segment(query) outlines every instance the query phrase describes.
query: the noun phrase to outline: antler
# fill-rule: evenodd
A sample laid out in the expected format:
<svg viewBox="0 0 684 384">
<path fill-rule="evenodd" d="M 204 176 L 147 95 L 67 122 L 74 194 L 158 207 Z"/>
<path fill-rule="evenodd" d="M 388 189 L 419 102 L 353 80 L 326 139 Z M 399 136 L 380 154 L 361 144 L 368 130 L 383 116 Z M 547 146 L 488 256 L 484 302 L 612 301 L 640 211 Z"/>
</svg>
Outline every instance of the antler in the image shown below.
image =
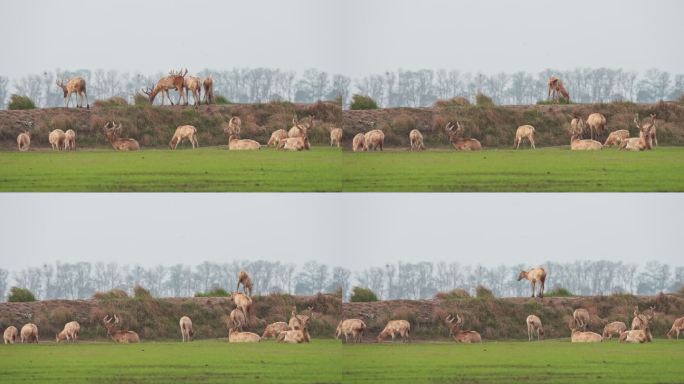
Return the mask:
<svg viewBox="0 0 684 384">
<path fill-rule="evenodd" d="M 634 121 L 638 129 L 641 130 L 642 128 L 639 117 L 639 116 L 638 112 L 635 116 Z"/>
<path fill-rule="evenodd" d="M 452 123 L 451 121 L 447 123 L 446 127 L 445 127 L 447 131 L 452 131 L 454 126 L 453 121 Z"/>
<path fill-rule="evenodd" d="M 183 76 L 187 75 L 188 71 L 186 67 L 184 70 L 184 71 L 185 72 L 181 71 L 182 74 L 179 76 L 185 77 Z"/>
</svg>

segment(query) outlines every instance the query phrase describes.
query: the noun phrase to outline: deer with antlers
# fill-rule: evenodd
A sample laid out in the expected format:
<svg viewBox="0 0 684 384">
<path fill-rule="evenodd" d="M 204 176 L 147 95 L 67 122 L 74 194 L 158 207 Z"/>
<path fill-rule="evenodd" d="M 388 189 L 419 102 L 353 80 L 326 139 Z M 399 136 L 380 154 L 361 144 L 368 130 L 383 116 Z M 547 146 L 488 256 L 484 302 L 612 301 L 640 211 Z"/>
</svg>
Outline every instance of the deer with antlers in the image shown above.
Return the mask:
<svg viewBox="0 0 684 384">
<path fill-rule="evenodd" d="M 445 319 L 445 322 L 450 331 L 450 335 L 453 337 L 456 342 L 463 343 L 481 343 L 482 341 L 481 336 L 478 332 L 470 330 L 461 330 L 463 324 L 463 320 L 458 313 L 454 319 L 453 315 L 449 314 Z"/>
<path fill-rule="evenodd" d="M 655 114 L 650 115 L 651 119 L 650 123 L 642 123 L 639 118 L 638 114 L 635 115 L 634 122 L 639 131 L 639 137 L 635 138 L 629 138 L 620 142 L 620 149 L 635 151 L 650 150 L 655 140 L 657 145 L 655 118 Z"/>
<path fill-rule="evenodd" d="M 204 96 L 203 100 L 207 105 L 212 104 L 214 100 L 213 87 L 213 78 L 209 74 L 203 81 Z"/>
<path fill-rule="evenodd" d="M 161 104 L 164 105 L 164 96 L 167 97 L 171 105 L 174 105 L 171 99 L 168 91 L 175 89 L 179 94 L 178 104 L 180 105 L 183 99 L 185 86 L 185 77 L 187 74 L 187 69 L 178 72 L 171 70 L 168 75 L 161 78 L 153 88 L 142 89 L 142 93 L 148 96 L 150 103 L 153 103 L 157 94 L 161 93 L 162 95 Z"/>
<path fill-rule="evenodd" d="M 64 97 L 65 104 L 65 108 L 68 108 L 69 102 L 72 95 L 77 94 L 76 108 L 83 107 L 83 99 L 86 103 L 86 108 L 89 109 L 89 103 L 87 97 L 86 84 L 85 80 L 81 77 L 74 77 L 69 80 L 65 85 L 64 80 L 60 80 L 56 81 L 56 85 L 62 89 Z"/>
<path fill-rule="evenodd" d="M 296 307 L 292 310 L 290 318 L 288 324 L 290 330 L 295 330 L 304 331 L 306 340 L 308 342 L 310 336 L 307 329 L 307 326 L 310 320 L 314 318 L 314 309 L 312 306 L 308 306 L 307 309 L 309 315 L 299 314 L 296 313 Z"/>
<path fill-rule="evenodd" d="M 200 106 L 200 97 L 202 86 L 201 81 L 199 77 L 192 76 L 188 76 L 184 77 L 185 99 L 185 105 L 188 105 L 189 101 L 188 94 L 191 92 L 193 96 L 193 106 Z"/>
<path fill-rule="evenodd" d="M 641 313 L 638 312 L 638 307 L 635 308 L 633 313 L 634 317 L 631 324 L 631 330 L 644 330 L 648 328 L 651 321 L 655 315 L 655 306 L 650 306 L 649 309 Z"/>
<path fill-rule="evenodd" d="M 445 129 L 450 141 L 456 150 L 463 151 L 478 151 L 482 149 L 481 143 L 477 140 L 473 138 L 464 138 L 464 128 L 458 120 L 455 125 L 451 122 L 447 123 Z M 454 131 L 453 127 L 457 127 L 458 128 Z"/>
<path fill-rule="evenodd" d="M 116 329 L 119 324 L 120 324 L 120 320 L 116 314 L 113 318 L 107 315 L 103 318 L 103 324 L 107 331 L 109 336 L 117 343 L 139 343 L 140 339 L 137 333 L 133 331 Z"/>
<path fill-rule="evenodd" d="M 300 122 L 295 114 L 292 121 L 293 125 L 288 132 L 288 137 L 293 138 L 300 137 L 307 138 L 309 131 L 313 128 L 314 124 L 314 116 L 310 115 Z"/>
<path fill-rule="evenodd" d="M 568 92 L 564 86 L 563 82 L 558 78 L 552 75 L 548 80 L 547 84 L 548 92 L 548 100 L 557 100 L 561 98 L 565 99 L 566 101 L 570 101 L 570 97 Z"/>
<path fill-rule="evenodd" d="M 120 138 L 119 136 L 122 131 L 122 124 L 118 122 L 118 126 L 114 121 L 110 122 L 107 122 L 103 128 L 104 134 L 108 140 L 115 150 L 122 151 L 135 151 L 140 150 L 139 144 L 135 139 L 129 138 Z"/>
</svg>

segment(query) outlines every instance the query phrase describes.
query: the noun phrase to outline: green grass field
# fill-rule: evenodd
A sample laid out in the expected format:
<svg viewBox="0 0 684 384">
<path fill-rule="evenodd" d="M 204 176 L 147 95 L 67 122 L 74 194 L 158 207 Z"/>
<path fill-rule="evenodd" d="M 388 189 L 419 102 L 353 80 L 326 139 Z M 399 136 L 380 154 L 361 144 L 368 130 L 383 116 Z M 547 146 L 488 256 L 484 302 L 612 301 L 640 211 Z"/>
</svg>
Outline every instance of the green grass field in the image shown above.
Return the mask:
<svg viewBox="0 0 684 384">
<path fill-rule="evenodd" d="M 17 152 L 0 152 L 0 191 L 113 191 L 233 191 L 237 192 L 272 191 L 399 191 L 414 192 L 437 191 L 499 191 L 522 192 L 549 191 L 629 191 L 638 192 L 661 191 L 684 191 L 684 147 L 659 147 L 653 151 L 634 153 L 611 149 L 598 152 L 573 152 L 565 148 L 549 148 L 519 151 L 494 149 L 471 153 L 442 150 L 414 153 L 401 150 L 367 153 L 342 152 L 328 147 L 314 147 L 311 151 L 295 153 L 281 152 L 270 149 L 254 152 L 230 152 L 223 148 L 212 147 L 193 151 L 152 149 L 136 153 L 118 153 L 111 150 L 88 150 L 71 153 L 57 153 L 49 151 Z"/>
<path fill-rule="evenodd" d="M 636 345 L 619 344 L 615 341 L 598 344 L 572 344 L 566 341 L 549 340 L 541 343 L 515 342 L 486 342 L 480 345 L 465 345 L 448 342 L 432 343 L 342 345 L 335 340 L 315 340 L 309 345 L 283 345 L 270 341 L 257 344 L 230 344 L 222 340 L 203 340 L 184 344 L 177 342 L 144 342 L 138 345 L 120 345 L 104 342 L 71 345 L 48 343 L 33 345 L 0 345 L 0 382 L 5 383 L 36 383 L 40 382 L 71 383 L 155 383 L 159 382 L 204 383 L 248 382 L 253 383 L 453 383 L 527 382 L 538 383 L 617 382 L 634 383 L 656 382 L 661 383 L 681 383 L 684 376 L 684 342 L 657 340 L 652 344 Z"/>
</svg>

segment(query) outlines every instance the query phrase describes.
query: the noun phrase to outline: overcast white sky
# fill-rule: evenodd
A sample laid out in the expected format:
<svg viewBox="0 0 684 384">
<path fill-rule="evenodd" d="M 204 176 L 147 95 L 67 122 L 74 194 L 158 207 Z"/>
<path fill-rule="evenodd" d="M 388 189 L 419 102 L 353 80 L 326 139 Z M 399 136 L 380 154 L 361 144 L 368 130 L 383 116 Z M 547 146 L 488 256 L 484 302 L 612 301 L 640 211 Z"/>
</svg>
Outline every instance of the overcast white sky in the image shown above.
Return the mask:
<svg viewBox="0 0 684 384">
<path fill-rule="evenodd" d="M 682 48 L 684 0 L 575 0 L 571 1 L 531 0 L 247 0 L 237 1 L 124 0 L 106 1 L 72 0 L 1 0 L 0 5 L 0 35 L 3 41 L 3 57 L 0 61 L 0 75 L 14 78 L 53 69 L 112 69 L 153 73 L 184 65 L 194 72 L 204 69 L 228 69 L 234 67 L 269 67 L 300 71 L 312 67 L 330 72 L 343 73 L 355 78 L 392 69 L 444 68 L 488 72 L 541 71 L 547 68 L 604 67 L 643 70 L 654 67 L 677 73 L 684 72 L 684 52 Z"/>
<path fill-rule="evenodd" d="M 204 261 L 226 262 L 236 259 L 260 259 L 299 263 L 311 260 L 356 269 L 397 261 L 457 261 L 463 264 L 510 265 L 521 263 L 531 266 L 548 261 L 570 261 L 588 259 L 605 259 L 640 264 L 645 260 L 657 260 L 674 265 L 684 265 L 681 230 L 684 213 L 684 194 L 284 194 L 0 194 L 0 266 L 14 270 L 49 262 L 101 261 L 148 266 L 182 263 L 194 265 Z"/>
</svg>

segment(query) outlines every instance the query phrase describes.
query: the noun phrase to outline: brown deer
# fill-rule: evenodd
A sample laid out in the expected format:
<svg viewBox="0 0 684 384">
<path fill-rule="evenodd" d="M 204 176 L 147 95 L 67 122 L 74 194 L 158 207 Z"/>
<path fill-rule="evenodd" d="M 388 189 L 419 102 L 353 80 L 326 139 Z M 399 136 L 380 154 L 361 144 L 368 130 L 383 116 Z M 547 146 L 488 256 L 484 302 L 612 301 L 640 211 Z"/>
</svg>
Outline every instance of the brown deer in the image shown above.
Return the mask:
<svg viewBox="0 0 684 384">
<path fill-rule="evenodd" d="M 231 312 L 229 316 L 230 324 L 229 329 L 234 328 L 240 331 L 247 325 L 247 319 L 243 310 L 239 308 L 234 308 Z"/>
<path fill-rule="evenodd" d="M 684 317 L 680 317 L 674 321 L 672 326 L 671 329 L 667 332 L 666 336 L 670 339 L 676 334 L 676 337 L 678 341 L 680 332 L 684 331 Z"/>
<path fill-rule="evenodd" d="M 283 140 L 284 140 L 288 138 L 288 132 L 284 129 L 278 129 L 272 133 L 267 143 L 268 147 L 269 146 L 277 147 L 282 139 Z"/>
<path fill-rule="evenodd" d="M 204 79 L 202 84 L 204 89 L 204 96 L 203 101 L 205 101 L 207 105 L 212 104 L 214 101 L 213 86 L 213 79 L 210 74 L 209 76 L 208 76 Z"/>
<path fill-rule="evenodd" d="M 241 127 L 242 123 L 241 119 L 237 116 L 232 116 L 229 120 L 223 131 L 224 132 L 224 136 L 228 137 L 232 135 L 236 137 L 236 138 L 240 138 Z"/>
<path fill-rule="evenodd" d="M 60 150 L 60 151 L 64 149 L 64 144 L 66 136 L 64 131 L 60 129 L 54 129 L 49 133 L 48 140 L 51 145 L 53 150 Z"/>
<path fill-rule="evenodd" d="M 135 151 L 140 150 L 140 146 L 136 140 L 131 138 L 121 138 L 117 137 L 122 133 L 122 124 L 118 122 L 118 126 L 115 122 L 107 122 L 103 129 L 104 134 L 114 149 L 120 151 Z"/>
<path fill-rule="evenodd" d="M 534 140 L 535 130 L 534 126 L 528 125 L 522 125 L 517 128 L 514 141 L 514 146 L 517 151 L 520 145 L 525 138 L 529 142 L 532 149 L 536 149 Z"/>
<path fill-rule="evenodd" d="M 276 337 L 282 332 L 289 330 L 289 325 L 285 322 L 280 321 L 267 325 L 261 337 L 263 339 L 269 338 Z"/>
<path fill-rule="evenodd" d="M 288 322 L 289 330 L 299 330 L 304 332 L 307 343 L 310 337 L 308 331 L 308 325 L 310 320 L 314 318 L 314 311 L 312 306 L 308 306 L 307 310 L 310 315 L 298 314 L 296 312 L 296 306 L 291 313 L 291 317 Z"/>
<path fill-rule="evenodd" d="M 619 338 L 619 342 L 634 343 L 639 343 L 652 342 L 652 335 L 649 328 L 647 327 L 644 329 L 632 330 L 628 330 L 621 333 Z"/>
<path fill-rule="evenodd" d="M 150 103 L 153 103 L 157 94 L 162 93 L 161 105 L 164 105 L 164 96 L 167 97 L 171 105 L 174 105 L 167 91 L 175 89 L 179 94 L 178 104 L 180 105 L 184 95 L 185 80 L 185 76 L 187 73 L 187 69 L 184 71 L 170 71 L 168 75 L 161 78 L 152 89 L 148 88 L 141 91 L 148 96 Z"/>
<path fill-rule="evenodd" d="M 374 129 L 364 134 L 364 151 L 374 151 L 378 150 L 383 151 L 384 143 L 384 137 L 385 139 L 384 133 L 379 129 Z"/>
<path fill-rule="evenodd" d="M 357 343 L 361 343 L 363 336 L 363 334 L 367 328 L 365 323 L 359 319 L 345 319 L 340 322 L 336 328 L 335 337 L 338 340 L 340 336 L 344 336 L 344 342 L 348 344 L 350 336 L 352 342 Z"/>
<path fill-rule="evenodd" d="M 84 98 L 86 102 L 86 108 L 89 109 L 89 103 L 87 98 L 86 85 L 85 80 L 81 77 L 74 77 L 69 80 L 65 86 L 64 80 L 60 80 L 56 81 L 56 85 L 60 87 L 63 91 L 65 104 L 65 108 L 67 108 L 72 94 L 77 94 L 76 108 L 83 107 L 82 103 Z"/>
<path fill-rule="evenodd" d="M 199 146 L 197 139 L 197 130 L 194 126 L 188 125 L 178 126 L 169 144 L 170 148 L 175 150 L 180 143 L 185 139 L 190 141 L 193 149 Z"/>
<path fill-rule="evenodd" d="M 410 331 L 411 327 L 409 322 L 405 320 L 390 320 L 383 329 L 377 337 L 377 342 L 382 342 L 387 336 L 391 336 L 392 341 L 394 341 L 397 335 L 401 337 L 402 342 L 406 342 L 410 341 Z"/>
<path fill-rule="evenodd" d="M 280 140 L 276 148 L 278 150 L 299 151 L 306 150 L 310 150 L 310 143 L 307 137 L 296 137 L 292 138 L 288 138 Z"/>
<path fill-rule="evenodd" d="M 633 313 L 634 317 L 631 324 L 631 330 L 644 330 L 649 327 L 649 324 L 655 315 L 655 307 L 651 306 L 649 309 L 641 313 L 638 312 L 638 307 L 636 307 Z"/>
<path fill-rule="evenodd" d="M 365 135 L 362 133 L 358 133 L 358 134 L 354 136 L 352 144 L 352 149 L 354 152 L 363 151 L 365 150 Z"/>
<path fill-rule="evenodd" d="M 589 139 L 579 139 L 579 137 L 573 134 L 571 137 L 570 145 L 570 149 L 574 151 L 583 150 L 581 151 L 597 150 L 601 150 L 603 147 L 601 143 L 595 140 Z"/>
<path fill-rule="evenodd" d="M 590 317 L 589 313 L 586 309 L 582 308 L 577 308 L 573 313 L 573 325 L 570 329 L 575 328 L 580 330 L 585 331 L 590 322 Z"/>
<path fill-rule="evenodd" d="M 586 128 L 586 122 L 580 117 L 575 117 L 571 120 L 570 127 L 570 134 L 582 138 L 585 130 Z"/>
<path fill-rule="evenodd" d="M 194 335 L 194 332 L 192 322 L 189 316 L 184 316 L 180 318 L 179 323 L 180 329 L 182 336 L 182 342 L 191 341 Z"/>
<path fill-rule="evenodd" d="M 421 132 L 417 129 L 412 129 L 409 134 L 410 144 L 410 150 L 413 151 L 420 151 L 425 149 L 425 147 L 423 143 L 423 136 Z"/>
<path fill-rule="evenodd" d="M 228 139 L 228 146 L 227 144 L 229 150 L 260 150 L 261 146 L 257 141 L 249 139 L 238 139 L 235 135 L 230 135 Z"/>
<path fill-rule="evenodd" d="M 13 326 L 8 326 L 4 331 L 3 336 L 4 344 L 14 344 L 16 341 L 18 337 L 18 332 L 17 328 Z"/>
<path fill-rule="evenodd" d="M 446 128 L 446 132 L 448 136 L 450 141 L 456 150 L 463 151 L 478 151 L 482 149 L 482 147 L 479 141 L 475 139 L 471 138 L 463 138 L 464 130 L 463 126 L 457 121 L 455 126 L 452 122 L 447 123 Z M 455 131 L 452 128 L 457 127 Z"/>
<path fill-rule="evenodd" d="M 243 343 L 260 342 L 261 340 L 260 336 L 254 333 L 250 332 L 241 332 L 236 329 L 232 328 L 229 331 L 229 336 L 228 338 L 230 343 Z"/>
<path fill-rule="evenodd" d="M 107 331 L 109 336 L 117 343 L 139 343 L 140 339 L 137 333 L 132 331 L 126 330 L 121 330 L 117 329 L 117 325 L 120 324 L 120 320 L 116 314 L 113 318 L 107 315 L 103 318 L 103 324 Z"/>
<path fill-rule="evenodd" d="M 656 128 L 655 123 L 655 115 L 651 114 L 651 123 L 642 124 L 639 118 L 638 113 L 635 117 L 634 122 L 639 130 L 639 138 L 629 138 L 620 142 L 620 149 L 635 151 L 649 150 L 652 149 L 653 141 L 655 137 L 655 132 Z"/>
<path fill-rule="evenodd" d="M 38 334 L 38 329 L 36 325 L 32 323 L 26 323 L 21 329 L 20 334 L 21 344 L 28 343 L 39 343 L 38 337 L 39 333 Z"/>
<path fill-rule="evenodd" d="M 563 82 L 558 78 L 552 75 L 548 80 L 547 84 L 548 92 L 548 100 L 556 100 L 562 97 L 564 99 L 567 101 L 570 101 L 570 97 L 568 92 L 564 86 Z"/>
<path fill-rule="evenodd" d="M 603 145 L 605 147 L 616 145 L 619 147 L 623 141 L 629 139 L 629 131 L 622 129 L 623 130 L 612 131 L 608 136 L 606 140 Z"/>
<path fill-rule="evenodd" d="M 76 134 L 74 130 L 70 129 L 69 129 L 65 132 L 64 149 L 67 150 L 75 150 L 76 148 Z"/>
<path fill-rule="evenodd" d="M 17 136 L 17 140 L 18 150 L 23 152 L 24 151 L 28 151 L 30 148 L 31 135 L 29 131 L 28 130 L 24 130 Z"/>
<path fill-rule="evenodd" d="M 530 271 L 522 271 L 519 273 L 518 280 L 526 279 L 530 282 L 532 290 L 532 295 L 531 297 L 535 298 L 535 292 L 536 284 L 540 282 L 540 288 L 539 292 L 538 297 L 543 298 L 543 294 L 545 285 L 545 281 L 547 274 L 545 270 L 540 267 L 531 269 Z"/>
<path fill-rule="evenodd" d="M 330 131 L 330 146 L 336 145 L 338 148 L 340 147 L 343 135 L 343 131 L 342 128 L 332 128 Z"/>
<path fill-rule="evenodd" d="M 194 99 L 193 105 L 198 106 L 200 105 L 200 96 L 202 85 L 200 78 L 192 76 L 188 76 L 184 78 L 185 98 L 185 105 L 188 105 L 189 98 L 188 95 L 190 91 L 193 96 L 193 101 Z"/>
<path fill-rule="evenodd" d="M 611 339 L 614 334 L 619 337 L 623 332 L 627 330 L 626 323 L 619 321 L 615 321 L 610 323 L 605 326 L 602 335 L 603 339 Z"/>
<path fill-rule="evenodd" d="M 308 137 L 309 131 L 313 128 L 314 124 L 314 116 L 310 115 L 306 118 L 300 123 L 296 115 L 293 118 L 293 125 L 288 132 L 288 138 L 303 137 Z"/>
<path fill-rule="evenodd" d="M 253 286 L 252 281 L 249 275 L 246 271 L 242 270 L 243 271 L 240 271 L 238 275 L 238 279 L 236 291 L 239 291 L 239 288 L 242 283 L 243 288 L 243 292 L 248 296 L 251 296 Z"/>
<path fill-rule="evenodd" d="M 605 116 L 599 113 L 593 113 L 588 116 L 586 123 L 590 131 L 590 137 L 592 140 L 597 139 L 602 136 L 605 130 L 606 120 Z"/>
<path fill-rule="evenodd" d="M 580 331 L 574 328 L 571 328 L 571 343 L 585 343 L 602 342 L 603 340 L 602 336 L 596 333 L 592 332 L 586 332 Z"/>
<path fill-rule="evenodd" d="M 542 323 L 539 317 L 535 315 L 530 315 L 526 318 L 526 322 L 528 334 L 528 339 L 531 343 L 534 333 L 536 333 L 538 341 L 545 339 L 544 338 L 544 332 L 543 328 Z"/>
<path fill-rule="evenodd" d="M 456 342 L 465 343 L 481 343 L 482 341 L 481 336 L 478 332 L 470 330 L 460 330 L 463 324 L 463 320 L 460 315 L 456 314 L 456 320 L 452 315 L 448 315 L 445 319 L 446 324 L 450 331 L 450 336 L 452 336 Z"/>
<path fill-rule="evenodd" d="M 62 331 L 56 334 L 56 342 L 65 341 L 70 342 L 76 342 L 78 338 L 78 335 L 80 331 L 80 324 L 74 320 L 70 322 L 66 323 Z"/>
<path fill-rule="evenodd" d="M 233 302 L 237 308 L 243 312 L 245 316 L 245 325 L 248 325 L 250 318 L 252 303 L 252 301 L 250 297 L 241 293 L 237 292 L 232 292 L 229 297 Z"/>
<path fill-rule="evenodd" d="M 308 343 L 310 340 L 310 336 L 308 330 L 308 324 L 310 320 L 310 316 L 298 315 L 292 310 L 292 316 L 293 316 L 290 320 L 290 329 L 286 331 L 280 333 L 277 338 L 277 342 L 282 343 L 293 343 L 297 344 L 302 343 Z M 291 325 L 294 323 L 298 324 L 296 328 Z"/>
</svg>

